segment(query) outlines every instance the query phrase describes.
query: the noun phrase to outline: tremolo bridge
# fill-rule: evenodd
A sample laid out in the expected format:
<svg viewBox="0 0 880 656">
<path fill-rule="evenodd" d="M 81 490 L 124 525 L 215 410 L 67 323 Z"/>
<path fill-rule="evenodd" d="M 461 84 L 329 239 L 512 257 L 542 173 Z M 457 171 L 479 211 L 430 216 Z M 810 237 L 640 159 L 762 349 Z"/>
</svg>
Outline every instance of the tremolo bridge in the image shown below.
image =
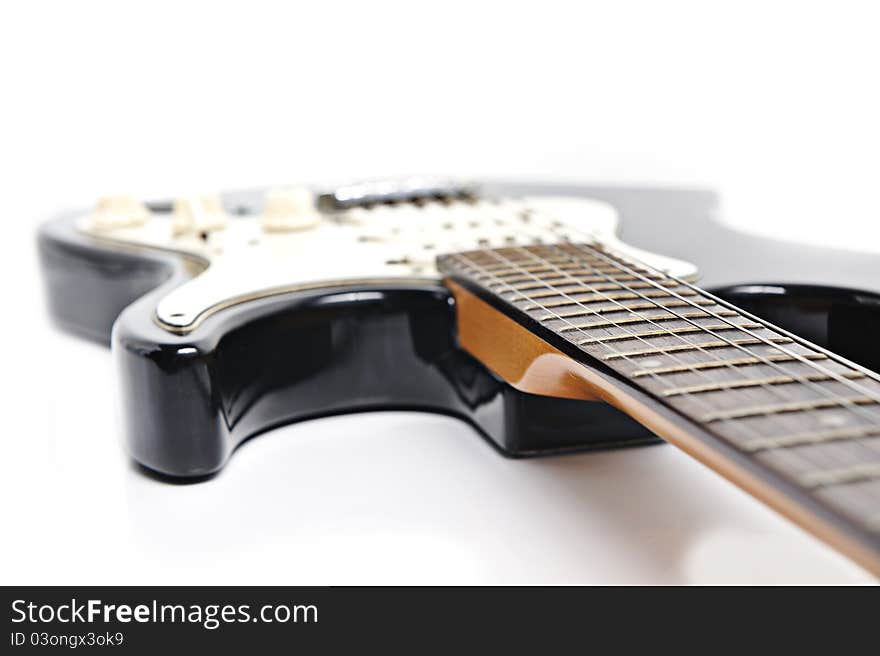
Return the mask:
<svg viewBox="0 0 880 656">
<path fill-rule="evenodd" d="M 444 178 L 428 177 L 411 177 L 396 181 L 392 180 L 369 182 L 340 186 L 330 191 L 320 194 L 318 201 L 319 208 L 325 211 L 338 211 L 357 207 L 368 208 L 385 204 L 408 203 L 421 204 L 431 201 L 472 201 L 478 199 L 478 190 L 476 185 Z"/>
</svg>

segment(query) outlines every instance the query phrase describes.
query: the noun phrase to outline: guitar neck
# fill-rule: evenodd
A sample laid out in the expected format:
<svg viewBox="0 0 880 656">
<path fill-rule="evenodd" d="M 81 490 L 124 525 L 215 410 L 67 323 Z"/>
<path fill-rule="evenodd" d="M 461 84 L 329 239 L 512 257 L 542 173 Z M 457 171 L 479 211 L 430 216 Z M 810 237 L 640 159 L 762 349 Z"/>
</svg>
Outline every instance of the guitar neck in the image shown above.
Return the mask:
<svg viewBox="0 0 880 656">
<path fill-rule="evenodd" d="M 873 571 L 880 575 L 880 380 L 873 373 L 752 316 L 690 284 L 616 253 L 601 244 L 561 244 L 484 250 L 441 256 L 437 262 L 458 302 L 459 338 L 464 348 L 513 385 L 528 392 L 573 398 L 606 400 Z"/>
</svg>

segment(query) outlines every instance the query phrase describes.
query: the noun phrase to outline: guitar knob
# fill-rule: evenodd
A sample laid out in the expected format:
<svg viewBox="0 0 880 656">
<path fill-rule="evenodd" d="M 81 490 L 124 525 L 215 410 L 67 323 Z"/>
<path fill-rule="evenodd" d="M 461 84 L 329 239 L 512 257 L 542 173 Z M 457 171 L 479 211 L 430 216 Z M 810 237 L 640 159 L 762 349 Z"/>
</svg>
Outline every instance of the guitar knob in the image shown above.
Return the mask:
<svg viewBox="0 0 880 656">
<path fill-rule="evenodd" d="M 314 194 L 309 190 L 301 187 L 271 190 L 265 195 L 265 203 L 261 223 L 263 230 L 271 232 L 279 232 L 305 230 L 317 227 L 322 217 L 316 207 Z"/>
<path fill-rule="evenodd" d="M 100 198 L 90 218 L 91 227 L 97 230 L 106 230 L 120 228 L 136 227 L 144 224 L 150 219 L 150 212 L 145 205 L 132 196 L 126 195 L 115 195 Z"/>
<path fill-rule="evenodd" d="M 224 229 L 228 221 L 227 215 L 219 198 L 215 196 L 203 196 L 199 197 L 182 198 L 175 200 L 173 207 L 172 222 L 172 232 L 175 237 L 189 233 L 205 235 L 211 232 Z"/>
</svg>

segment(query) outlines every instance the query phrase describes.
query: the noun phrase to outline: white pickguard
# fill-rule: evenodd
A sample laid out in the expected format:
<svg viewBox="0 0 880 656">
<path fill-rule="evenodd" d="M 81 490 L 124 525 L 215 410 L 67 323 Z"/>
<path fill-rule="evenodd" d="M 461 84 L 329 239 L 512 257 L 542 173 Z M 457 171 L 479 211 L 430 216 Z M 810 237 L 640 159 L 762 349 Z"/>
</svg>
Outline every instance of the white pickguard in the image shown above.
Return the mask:
<svg viewBox="0 0 880 656">
<path fill-rule="evenodd" d="M 201 237 L 196 232 L 181 234 L 173 228 L 173 214 L 154 213 L 136 225 L 98 225 L 89 217 L 83 217 L 79 228 L 97 238 L 191 254 L 208 263 L 208 267 L 193 279 L 170 291 L 156 306 L 156 319 L 165 329 L 178 333 L 188 333 L 213 311 L 248 300 L 287 291 L 327 287 L 347 283 L 383 283 L 407 281 L 437 281 L 440 277 L 433 262 L 438 254 L 487 248 L 560 242 L 601 242 L 628 256 L 679 277 L 693 279 L 697 273 L 694 265 L 628 247 L 616 239 L 617 212 L 607 203 L 581 198 L 539 196 L 470 202 L 382 205 L 323 214 L 312 225 L 289 231 L 267 231 L 259 215 L 230 218 L 222 229 L 212 229 Z"/>
</svg>

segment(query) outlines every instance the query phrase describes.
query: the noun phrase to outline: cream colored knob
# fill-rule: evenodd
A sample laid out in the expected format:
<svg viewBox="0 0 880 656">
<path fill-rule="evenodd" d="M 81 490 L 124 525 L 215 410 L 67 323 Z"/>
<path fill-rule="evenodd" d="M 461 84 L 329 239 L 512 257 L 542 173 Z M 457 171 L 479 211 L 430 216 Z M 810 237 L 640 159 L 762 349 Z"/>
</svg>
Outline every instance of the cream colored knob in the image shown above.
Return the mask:
<svg viewBox="0 0 880 656">
<path fill-rule="evenodd" d="M 264 230 L 269 231 L 290 231 L 310 229 L 318 225 L 321 219 L 321 214 L 316 208 L 314 195 L 310 190 L 300 187 L 271 190 L 265 195 L 265 205 L 261 223 Z"/>
<path fill-rule="evenodd" d="M 174 201 L 172 220 L 172 232 L 175 237 L 189 233 L 201 234 L 224 229 L 228 222 L 228 217 L 219 198 L 215 196 L 185 197 Z"/>
<path fill-rule="evenodd" d="M 148 221 L 151 213 L 145 205 L 132 196 L 128 195 L 115 195 L 100 198 L 90 218 L 91 227 L 98 230 L 106 230 L 119 228 L 136 227 L 142 225 Z"/>
</svg>

